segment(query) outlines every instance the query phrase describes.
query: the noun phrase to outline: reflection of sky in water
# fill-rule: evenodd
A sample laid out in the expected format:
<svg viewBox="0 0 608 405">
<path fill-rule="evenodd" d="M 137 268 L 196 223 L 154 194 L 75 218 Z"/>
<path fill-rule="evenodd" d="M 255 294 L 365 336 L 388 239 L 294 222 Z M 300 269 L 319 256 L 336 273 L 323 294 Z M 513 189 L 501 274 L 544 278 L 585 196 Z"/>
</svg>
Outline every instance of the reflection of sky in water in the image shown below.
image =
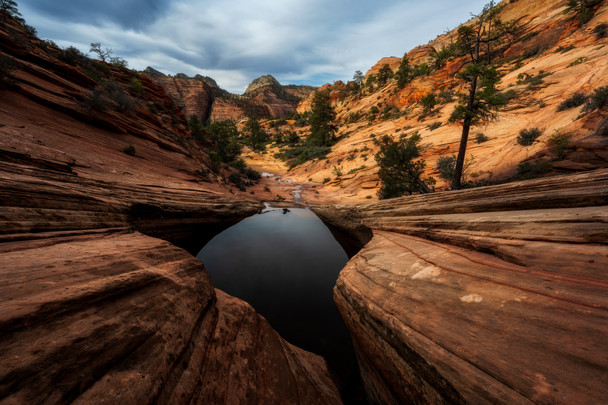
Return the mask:
<svg viewBox="0 0 608 405">
<path fill-rule="evenodd" d="M 275 329 L 289 342 L 319 354 L 328 355 L 333 351 L 345 344 L 344 339 L 349 339 L 332 297 L 333 287 L 338 274 L 348 260 L 347 255 L 324 224 L 309 209 L 291 208 L 285 214 L 283 209 L 272 208 L 244 220 L 216 236 L 197 255 L 205 264 L 215 286 L 252 304 L 256 310 L 267 318 Z"/>
</svg>

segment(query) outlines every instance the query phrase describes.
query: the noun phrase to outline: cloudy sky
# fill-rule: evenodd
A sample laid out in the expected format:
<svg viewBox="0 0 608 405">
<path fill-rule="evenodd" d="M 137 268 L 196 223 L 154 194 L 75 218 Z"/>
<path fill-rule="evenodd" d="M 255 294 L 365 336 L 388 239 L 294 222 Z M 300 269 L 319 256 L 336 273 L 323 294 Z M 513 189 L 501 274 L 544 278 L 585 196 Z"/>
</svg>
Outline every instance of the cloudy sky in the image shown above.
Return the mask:
<svg viewBox="0 0 608 405">
<path fill-rule="evenodd" d="M 234 93 L 243 93 L 250 81 L 264 74 L 271 74 L 282 83 L 321 85 L 339 80 L 350 80 L 356 70 L 366 71 L 384 56 L 398 56 L 469 19 L 471 12 L 479 12 L 487 0 L 185 0 L 18 0 L 19 9 L 26 21 L 37 29 L 39 38 L 51 39 L 63 47 L 72 45 L 87 53 L 91 42 L 99 42 L 127 61 L 130 67 L 140 70 L 150 66 L 167 74 L 185 73 L 191 76 L 199 73 L 214 78 L 220 86 Z"/>
</svg>

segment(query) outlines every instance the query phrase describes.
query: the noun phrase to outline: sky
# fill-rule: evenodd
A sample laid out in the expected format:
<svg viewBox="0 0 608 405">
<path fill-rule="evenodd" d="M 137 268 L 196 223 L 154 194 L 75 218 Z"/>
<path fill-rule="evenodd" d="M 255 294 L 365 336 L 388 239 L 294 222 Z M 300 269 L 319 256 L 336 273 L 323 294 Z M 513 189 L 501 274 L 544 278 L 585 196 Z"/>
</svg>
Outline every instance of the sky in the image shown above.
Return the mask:
<svg viewBox="0 0 608 405">
<path fill-rule="evenodd" d="M 256 0 L 101 0 L 17 0 L 19 10 L 28 23 L 36 28 L 40 38 L 53 40 L 61 47 L 74 46 L 88 54 L 91 42 L 100 42 L 103 48 L 112 49 L 113 55 L 126 59 L 130 68 L 142 70 L 149 66 L 166 74 L 184 73 L 190 76 L 198 74 L 211 77 L 223 88 L 233 93 L 242 94 L 251 80 L 270 73 L 283 84 L 305 84 L 318 86 L 338 80 L 349 81 L 357 69 L 364 73 L 383 57 L 400 56 L 416 46 L 425 44 L 440 34 L 468 20 L 472 12 L 477 14 L 488 0 Z"/>
</svg>

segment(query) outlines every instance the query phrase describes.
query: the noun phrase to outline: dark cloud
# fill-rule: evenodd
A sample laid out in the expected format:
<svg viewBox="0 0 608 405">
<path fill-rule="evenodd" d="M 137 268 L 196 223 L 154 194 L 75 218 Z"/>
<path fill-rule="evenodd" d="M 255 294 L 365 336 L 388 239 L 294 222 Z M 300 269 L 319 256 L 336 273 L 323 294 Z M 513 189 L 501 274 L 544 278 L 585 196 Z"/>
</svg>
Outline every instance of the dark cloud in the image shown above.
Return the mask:
<svg viewBox="0 0 608 405">
<path fill-rule="evenodd" d="M 86 52 L 91 42 L 101 42 L 103 46 L 114 50 L 115 55 L 125 58 L 133 68 L 142 69 L 149 65 L 165 73 L 182 72 L 192 76 L 198 73 L 215 78 L 219 85 L 233 92 L 243 92 L 252 79 L 270 73 L 283 82 L 319 85 L 337 80 L 349 80 L 356 69 L 365 72 L 383 56 L 400 56 L 414 46 L 428 42 L 443 31 L 467 20 L 470 12 L 479 11 L 487 0 L 439 0 L 423 2 L 416 0 L 336 0 L 329 2 L 325 0 L 109 0 L 100 2 L 83 0 L 32 0 L 21 5 L 20 9 L 28 22 L 36 27 L 41 37 L 53 39 L 62 46 L 73 45 Z"/>
<path fill-rule="evenodd" d="M 170 0 L 105 0 L 101 1 L 89 0 L 29 0 L 27 6 L 54 18 L 61 19 L 67 22 L 94 24 L 106 22 L 113 22 L 126 29 L 128 28 L 139 29 L 153 22 L 166 10 L 171 2 Z"/>
</svg>

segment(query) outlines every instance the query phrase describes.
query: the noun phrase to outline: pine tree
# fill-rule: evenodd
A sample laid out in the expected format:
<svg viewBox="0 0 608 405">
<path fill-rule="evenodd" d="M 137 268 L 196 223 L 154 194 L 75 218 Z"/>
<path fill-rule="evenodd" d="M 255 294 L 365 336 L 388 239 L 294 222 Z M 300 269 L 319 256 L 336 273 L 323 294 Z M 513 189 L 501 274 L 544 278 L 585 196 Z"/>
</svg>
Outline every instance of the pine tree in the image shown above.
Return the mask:
<svg viewBox="0 0 608 405">
<path fill-rule="evenodd" d="M 450 118 L 450 122 L 460 122 L 463 127 L 458 155 L 456 162 L 452 184 L 452 188 L 457 189 L 461 188 L 461 181 L 469 133 L 471 127 L 481 122 L 494 118 L 496 110 L 505 103 L 505 99 L 501 96 L 496 87 L 500 80 L 500 76 L 496 68 L 492 63 L 494 47 L 504 42 L 507 38 L 515 34 L 515 23 L 501 23 L 498 14 L 503 6 L 498 6 L 492 1 L 485 6 L 480 14 L 476 16 L 474 24 L 461 26 L 458 30 L 456 46 L 461 55 L 468 59 L 465 67 L 457 76 L 469 84 L 468 94 L 461 94 L 460 102 L 456 107 Z"/>
<path fill-rule="evenodd" d="M 253 116 L 250 117 L 245 126 L 245 130 L 247 138 L 247 144 L 254 150 L 260 151 L 265 149 L 265 146 L 269 139 L 268 135 L 261 126 L 257 117 Z"/>
<path fill-rule="evenodd" d="M 396 70 L 395 76 L 397 80 L 397 84 L 399 88 L 402 88 L 412 80 L 413 76 L 412 68 L 409 64 L 408 57 L 407 59 L 407 52 L 402 58 L 399 66 L 397 72 Z"/>
<path fill-rule="evenodd" d="M 19 20 L 22 21 L 20 12 L 18 11 L 18 7 L 17 3 L 13 0 L 0 0 L 0 11 L 4 14 L 8 14 L 9 16 Z"/>
<path fill-rule="evenodd" d="M 428 193 L 432 191 L 427 183 L 432 184 L 436 183 L 433 178 L 429 178 L 425 181 L 421 179 L 426 165 L 423 160 L 416 160 L 420 155 L 421 151 L 420 144 L 421 136 L 416 132 L 411 135 L 398 141 L 394 141 L 387 135 L 383 136 L 380 141 L 380 151 L 374 156 L 380 169 L 378 174 L 382 182 L 382 186 L 379 192 L 380 199 L 398 197 L 406 194 L 421 193 Z"/>
<path fill-rule="evenodd" d="M 337 127 L 334 122 L 336 117 L 336 113 L 331 103 L 329 91 L 317 91 L 314 96 L 312 103 L 311 115 L 309 121 L 311 127 L 310 130 L 309 142 L 314 145 L 319 146 L 329 146 L 332 144 Z"/>
</svg>

